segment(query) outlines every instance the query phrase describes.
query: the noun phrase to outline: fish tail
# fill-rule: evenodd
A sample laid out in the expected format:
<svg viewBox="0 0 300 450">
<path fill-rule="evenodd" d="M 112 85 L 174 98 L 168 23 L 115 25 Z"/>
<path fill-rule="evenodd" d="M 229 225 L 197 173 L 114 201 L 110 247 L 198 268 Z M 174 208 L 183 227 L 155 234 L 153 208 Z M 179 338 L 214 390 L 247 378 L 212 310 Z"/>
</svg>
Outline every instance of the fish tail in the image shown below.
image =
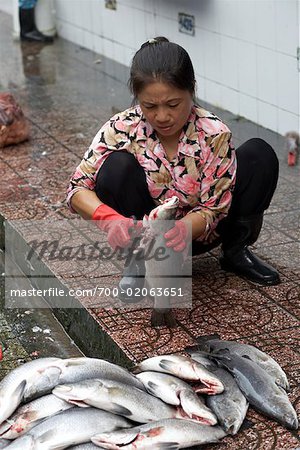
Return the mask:
<svg viewBox="0 0 300 450">
<path fill-rule="evenodd" d="M 154 309 L 152 312 L 151 319 L 151 323 L 152 327 L 164 327 L 173 328 L 177 326 L 177 322 L 172 311 L 170 309 L 158 310 Z"/>
</svg>

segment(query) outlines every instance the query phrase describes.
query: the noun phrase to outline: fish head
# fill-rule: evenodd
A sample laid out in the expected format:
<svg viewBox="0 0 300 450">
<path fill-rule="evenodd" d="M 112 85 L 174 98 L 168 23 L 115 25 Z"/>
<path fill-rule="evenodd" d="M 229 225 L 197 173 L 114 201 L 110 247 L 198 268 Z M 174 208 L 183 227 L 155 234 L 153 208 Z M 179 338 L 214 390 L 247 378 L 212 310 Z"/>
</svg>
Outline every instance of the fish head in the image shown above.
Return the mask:
<svg viewBox="0 0 300 450">
<path fill-rule="evenodd" d="M 167 199 L 162 202 L 162 204 L 153 209 L 150 213 L 148 219 L 150 221 L 159 219 L 160 220 L 170 220 L 175 218 L 176 212 L 179 205 L 179 198 L 176 196 L 172 196 L 172 197 Z"/>
<path fill-rule="evenodd" d="M 228 349 L 221 349 L 208 354 L 207 354 L 209 358 L 213 360 L 218 366 L 225 367 L 229 372 L 233 371 L 236 365 L 235 361 L 238 361 L 239 359 L 238 355 L 233 354 L 235 353 L 230 353 Z"/>
<path fill-rule="evenodd" d="M 82 407 L 87 407 L 85 400 L 90 396 L 91 392 L 85 384 L 77 383 L 79 384 L 73 384 L 59 385 L 54 388 L 52 392 L 55 396 L 69 403 Z"/>
<path fill-rule="evenodd" d="M 299 424 L 298 418 L 296 417 L 288 417 L 286 420 L 287 427 L 292 430 L 298 430 Z"/>
<path fill-rule="evenodd" d="M 30 423 L 38 420 L 38 416 L 37 411 L 33 410 L 31 411 L 27 411 L 21 414 L 16 414 L 12 416 L 8 419 L 3 422 L 0 426 L 0 438 L 11 439 L 15 439 L 17 438 L 26 432 Z"/>
<path fill-rule="evenodd" d="M 280 418 L 280 423 L 284 425 L 287 428 L 291 430 L 297 430 L 299 426 L 299 422 L 298 419 L 297 414 L 284 389 L 278 386 L 274 387 L 274 403 L 276 406 L 276 411 L 275 415 Z"/>
<path fill-rule="evenodd" d="M 193 369 L 199 380 L 203 383 L 204 387 L 201 389 L 197 389 L 197 392 L 205 393 L 209 395 L 213 395 L 221 393 L 224 391 L 224 386 L 221 380 L 215 374 L 200 363 L 196 361 L 192 360 L 193 362 Z"/>
<path fill-rule="evenodd" d="M 227 434 L 234 435 L 236 434 L 240 427 L 240 423 L 239 422 L 235 417 L 231 415 L 227 415 L 224 419 L 222 425 Z"/>
</svg>

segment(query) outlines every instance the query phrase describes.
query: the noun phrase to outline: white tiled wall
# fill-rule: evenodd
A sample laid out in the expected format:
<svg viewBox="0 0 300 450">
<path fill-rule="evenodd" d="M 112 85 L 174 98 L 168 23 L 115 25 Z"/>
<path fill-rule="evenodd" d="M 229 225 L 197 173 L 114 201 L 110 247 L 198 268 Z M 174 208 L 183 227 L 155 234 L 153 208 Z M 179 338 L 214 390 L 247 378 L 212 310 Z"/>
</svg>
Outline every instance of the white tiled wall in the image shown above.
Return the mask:
<svg viewBox="0 0 300 450">
<path fill-rule="evenodd" d="M 193 61 L 197 79 L 199 98 L 256 122 L 266 127 L 283 134 L 288 130 L 299 130 L 300 75 L 297 58 L 297 49 L 300 45 L 300 0 L 117 0 L 117 11 L 105 9 L 105 0 L 55 0 L 56 8 L 56 22 L 59 35 L 128 66 L 135 52 L 145 40 L 158 35 L 163 35 L 185 47 Z M 194 15 L 196 24 L 195 37 L 178 32 L 178 12 Z"/>
</svg>

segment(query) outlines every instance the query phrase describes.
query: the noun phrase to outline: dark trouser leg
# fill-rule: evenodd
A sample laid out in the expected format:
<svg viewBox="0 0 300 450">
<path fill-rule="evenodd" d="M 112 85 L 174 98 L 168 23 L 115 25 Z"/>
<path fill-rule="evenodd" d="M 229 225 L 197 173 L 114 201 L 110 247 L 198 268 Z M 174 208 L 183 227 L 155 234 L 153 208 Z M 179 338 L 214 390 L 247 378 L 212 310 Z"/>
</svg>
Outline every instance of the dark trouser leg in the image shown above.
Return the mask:
<svg viewBox="0 0 300 450">
<path fill-rule="evenodd" d="M 45 35 L 40 32 L 37 28 L 35 22 L 35 7 L 38 0 L 19 0 L 19 14 L 20 32 L 20 36 L 21 40 L 26 41 L 30 41 L 46 43 L 53 43 L 53 38 Z"/>
<path fill-rule="evenodd" d="M 271 146 L 260 138 L 254 138 L 249 140 L 236 149 L 237 160 L 237 175 L 236 184 L 233 195 L 233 198 L 228 217 L 249 216 L 260 214 L 264 212 L 269 206 L 277 185 L 279 165 L 277 157 Z"/>
<path fill-rule="evenodd" d="M 278 284 L 280 280 L 277 271 L 259 259 L 248 249 L 248 245 L 253 244 L 258 238 L 263 222 L 263 213 L 269 206 L 277 184 L 278 176 L 278 160 L 272 147 L 261 139 L 255 138 L 245 143 L 237 149 L 237 178 L 231 207 L 227 218 L 220 222 L 217 229 L 221 236 L 223 254 L 220 260 L 222 268 L 243 276 L 255 282 L 265 285 Z"/>
<path fill-rule="evenodd" d="M 126 152 L 120 151 L 114 151 L 107 159 L 104 163 L 99 172 L 96 181 L 96 186 L 95 190 L 97 195 L 101 201 L 114 209 L 118 212 L 126 217 L 134 216 L 138 219 L 142 219 L 144 214 L 148 214 L 155 206 L 154 202 L 150 195 L 148 188 L 144 171 L 137 161 L 134 156 Z"/>
<path fill-rule="evenodd" d="M 97 195 L 101 201 L 126 217 L 134 216 L 138 219 L 142 219 L 144 214 L 148 214 L 155 206 L 154 202 L 150 195 L 148 188 L 144 171 L 133 155 L 122 151 L 117 151 L 110 154 L 98 173 L 95 190 Z M 119 298 L 123 301 L 129 303 L 134 303 L 141 300 L 140 296 L 129 295 L 129 292 L 133 291 L 137 288 L 141 289 L 144 285 L 145 267 L 144 260 L 141 253 L 133 253 L 131 248 L 128 252 L 122 278 L 119 284 L 120 292 Z"/>
</svg>

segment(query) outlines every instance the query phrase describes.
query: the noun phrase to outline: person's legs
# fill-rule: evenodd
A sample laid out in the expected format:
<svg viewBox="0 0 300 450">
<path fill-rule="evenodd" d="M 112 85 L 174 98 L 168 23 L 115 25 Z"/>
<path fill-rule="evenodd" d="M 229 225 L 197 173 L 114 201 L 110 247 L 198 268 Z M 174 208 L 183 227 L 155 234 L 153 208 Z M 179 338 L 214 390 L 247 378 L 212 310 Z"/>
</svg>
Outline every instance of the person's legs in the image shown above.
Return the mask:
<svg viewBox="0 0 300 450">
<path fill-rule="evenodd" d="M 144 214 L 148 214 L 155 206 L 154 202 L 149 192 L 144 171 L 133 155 L 123 151 L 116 151 L 110 154 L 99 171 L 96 180 L 95 192 L 101 201 L 126 217 L 134 217 L 139 220 L 143 218 Z M 128 295 L 129 292 L 136 292 L 136 288 L 140 289 L 144 286 L 145 268 L 144 260 L 140 252 L 136 253 L 129 250 L 126 260 L 122 278 L 119 284 L 120 291 L 119 298 L 123 301 L 129 303 L 134 303 L 142 300 L 141 296 Z"/>
<path fill-rule="evenodd" d="M 269 206 L 276 188 L 278 179 L 279 164 L 278 159 L 272 147 L 266 142 L 259 138 L 254 138 L 247 141 L 236 149 L 237 161 L 237 174 L 236 185 L 234 190 L 232 202 L 229 213 L 228 218 L 240 216 L 250 216 L 263 213 Z"/>
<path fill-rule="evenodd" d="M 31 41 L 47 43 L 53 43 L 53 38 L 45 35 L 38 31 L 35 24 L 35 7 L 38 0 L 19 0 L 19 12 L 20 32 L 20 36 L 21 40 L 26 41 Z"/>
<path fill-rule="evenodd" d="M 258 258 L 249 250 L 248 246 L 254 243 L 258 238 L 263 222 L 263 213 L 269 206 L 277 185 L 279 164 L 276 154 L 270 145 L 261 139 L 255 138 L 246 142 L 237 149 L 237 178 L 231 206 L 228 216 L 218 224 L 217 230 L 221 237 L 223 254 L 220 260 L 221 266 L 224 270 L 232 271 L 262 285 L 271 285 L 280 283 L 278 272 Z"/>
<path fill-rule="evenodd" d="M 115 151 L 109 155 L 98 173 L 95 190 L 97 195 L 101 201 L 114 209 L 118 212 L 126 217 L 134 216 L 138 219 L 142 219 L 144 214 L 148 214 L 155 206 L 154 202 L 149 192 L 144 171 L 136 159 L 132 154 L 122 151 Z"/>
</svg>

